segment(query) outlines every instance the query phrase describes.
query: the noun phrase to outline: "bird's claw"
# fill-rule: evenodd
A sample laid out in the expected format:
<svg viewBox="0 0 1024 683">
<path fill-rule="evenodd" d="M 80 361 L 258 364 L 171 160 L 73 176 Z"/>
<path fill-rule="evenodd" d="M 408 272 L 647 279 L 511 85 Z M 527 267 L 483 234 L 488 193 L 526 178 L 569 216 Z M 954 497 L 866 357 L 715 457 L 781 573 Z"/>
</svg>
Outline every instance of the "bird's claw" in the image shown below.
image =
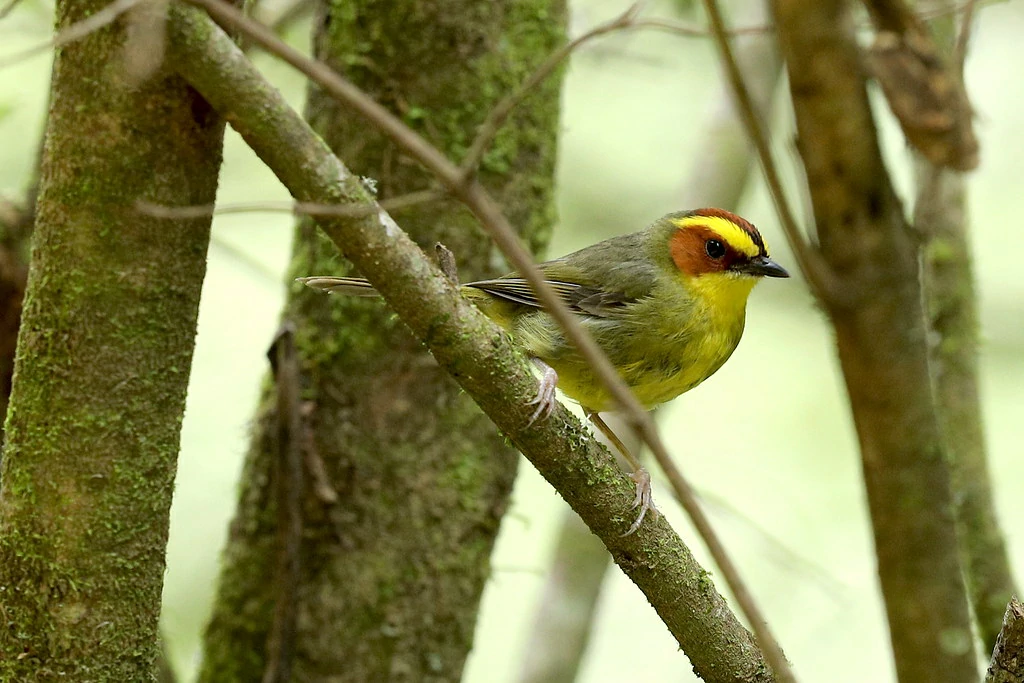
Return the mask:
<svg viewBox="0 0 1024 683">
<path fill-rule="evenodd" d="M 651 480 L 649 472 L 644 468 L 640 468 L 628 475 L 636 483 L 635 496 L 630 509 L 640 509 L 639 515 L 627 531 L 621 536 L 628 536 L 636 532 L 639 528 L 649 510 L 654 520 L 659 517 L 660 513 L 653 503 Z"/>
<path fill-rule="evenodd" d="M 535 405 L 536 409 L 531 416 L 527 426 L 531 425 L 539 418 L 548 418 L 557 404 L 556 395 L 556 389 L 558 378 L 556 371 L 544 363 L 535 360 L 536 365 L 543 371 L 535 398 L 528 403 L 528 405 Z"/>
</svg>

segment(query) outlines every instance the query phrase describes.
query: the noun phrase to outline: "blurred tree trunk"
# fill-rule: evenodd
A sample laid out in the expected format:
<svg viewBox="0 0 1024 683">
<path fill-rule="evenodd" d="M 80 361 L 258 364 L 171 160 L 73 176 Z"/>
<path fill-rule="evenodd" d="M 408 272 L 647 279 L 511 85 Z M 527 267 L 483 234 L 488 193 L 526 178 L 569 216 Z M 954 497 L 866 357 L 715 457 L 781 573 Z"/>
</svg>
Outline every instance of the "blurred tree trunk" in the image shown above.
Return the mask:
<svg viewBox="0 0 1024 683">
<path fill-rule="evenodd" d="M 472 641 L 480 596 L 489 572 L 489 557 L 516 471 L 517 454 L 381 301 L 325 296 L 292 287 L 284 316 L 294 322 L 311 411 L 307 457 L 320 461 L 338 497 L 333 505 L 306 495 L 292 675 L 296 681 L 458 681 Z M 315 38 L 316 54 L 411 123 L 441 149 L 457 158 L 466 150 L 491 106 L 514 88 L 563 40 L 564 6 L 561 0 L 425 3 L 408 0 L 364 0 L 321 8 Z M 231 531 L 213 617 L 206 634 L 202 681 L 254 681 L 264 676 L 268 635 L 273 631 L 276 507 L 272 486 L 273 453 L 270 437 L 278 405 L 269 395 L 263 401 L 245 469 L 239 506 Z M 517 110 L 484 159 L 481 178 L 534 249 L 545 244 L 554 221 L 551 198 L 558 110 L 558 79 L 550 79 Z M 430 177 L 400 153 L 373 128 L 314 89 L 310 96 L 309 119 L 349 167 L 369 178 L 381 200 L 430 187 Z M 469 213 L 458 204 L 447 200 L 392 212 L 406 230 L 427 250 L 438 240 L 453 250 L 465 278 L 492 276 L 506 270 Z M 334 247 L 307 221 L 301 221 L 296 236 L 292 275 L 347 272 Z"/>
<path fill-rule="evenodd" d="M 39 174 L 43 151 L 42 138 L 38 147 L 36 161 L 23 201 L 15 202 L 0 199 L 0 419 L 6 416 L 12 383 L 17 341 L 27 277 L 31 235 L 34 226 L 40 179 Z M 0 426 L 0 450 L 4 439 L 3 427 Z"/>
<path fill-rule="evenodd" d="M 966 187 L 960 173 L 938 169 L 922 161 L 925 167 L 915 210 L 915 225 L 926 237 L 924 257 L 929 321 L 939 340 L 932 347 L 932 369 L 943 435 L 950 456 L 960 540 L 964 556 L 966 579 L 979 632 L 986 651 L 991 652 L 999 633 L 1006 606 L 1015 590 L 1005 543 L 996 513 L 991 486 L 982 419 L 978 381 L 977 342 L 978 326 L 971 252 L 967 237 Z"/>
<path fill-rule="evenodd" d="M 978 679 L 977 662 L 964 583 L 960 568 L 949 470 L 931 386 L 918 242 L 909 227 L 882 160 L 866 89 L 862 58 L 855 39 L 849 3 L 838 0 L 775 0 L 776 23 L 781 50 L 787 61 L 801 156 L 806 170 L 822 256 L 839 284 L 823 294 L 823 302 L 835 327 L 838 350 L 859 440 L 879 571 L 899 680 L 904 682 L 967 683 Z"/>
<path fill-rule="evenodd" d="M 215 197 L 223 123 L 181 79 L 158 72 L 144 83 L 129 87 L 124 79 L 124 25 L 118 23 L 61 48 L 55 59 L 30 278 L 20 334 L 0 484 L 0 592 L 5 626 L 0 632 L 0 680 L 153 681 L 168 518 L 209 233 L 209 218 L 169 221 L 143 216 L 132 206 L 139 200 L 172 205 L 210 204 Z M 101 10 L 106 0 L 63 0 L 57 4 L 58 31 Z"/>
<path fill-rule="evenodd" d="M 978 319 L 973 262 L 968 236 L 967 186 L 963 174 L 935 166 L 920 156 L 915 157 L 918 190 L 914 210 L 914 225 L 924 239 L 923 251 L 928 320 L 938 339 L 931 346 L 931 367 L 943 434 L 950 457 L 960 542 L 964 558 L 966 578 L 979 633 L 986 653 L 994 649 L 1008 601 L 1016 593 L 1007 550 L 993 501 L 978 382 Z M 952 15 L 932 22 L 933 35 L 945 54 L 955 61 L 964 55 L 954 55 L 958 29 Z M 946 1 L 934 4 L 948 6 Z"/>
</svg>

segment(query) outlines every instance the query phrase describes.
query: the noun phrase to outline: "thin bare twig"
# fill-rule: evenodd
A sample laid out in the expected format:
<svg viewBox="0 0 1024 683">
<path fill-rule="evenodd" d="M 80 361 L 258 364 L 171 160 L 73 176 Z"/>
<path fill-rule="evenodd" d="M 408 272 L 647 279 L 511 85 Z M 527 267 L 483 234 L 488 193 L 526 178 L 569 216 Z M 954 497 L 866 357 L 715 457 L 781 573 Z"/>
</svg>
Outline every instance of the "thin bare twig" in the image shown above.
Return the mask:
<svg viewBox="0 0 1024 683">
<path fill-rule="evenodd" d="M 377 102 L 323 63 L 310 59 L 282 41 L 269 29 L 232 6 L 218 0 L 189 0 L 192 4 L 203 7 L 218 21 L 246 35 L 257 44 L 301 71 L 331 95 L 365 117 L 407 153 L 432 172 L 459 199 L 471 210 L 516 270 L 529 282 L 544 307 L 557 322 L 614 399 L 619 409 L 648 446 L 666 475 L 720 570 L 741 609 L 754 628 L 762 649 L 775 652 L 779 656 L 769 660 L 777 676 L 784 677 L 788 666 L 758 607 L 701 507 L 691 487 L 671 458 L 653 421 L 625 383 L 607 357 L 548 284 L 497 204 L 477 181 L 466 183 L 461 169 Z"/>
<path fill-rule="evenodd" d="M 631 23 L 630 28 L 647 28 L 659 30 L 685 37 L 712 37 L 712 32 L 707 28 L 662 18 L 649 18 L 647 19 L 636 19 Z M 760 25 L 730 29 L 728 33 L 731 36 L 759 35 L 773 32 L 774 28 L 771 24 Z"/>
<path fill-rule="evenodd" d="M 810 286 L 820 299 L 824 292 L 831 296 L 838 294 L 840 289 L 818 253 L 798 226 L 794 213 L 786 197 L 781 178 L 774 160 L 767 135 L 730 45 L 727 30 L 716 0 L 703 0 L 715 41 L 720 52 L 728 80 L 732 88 L 741 118 L 761 161 L 762 170 L 785 234 L 796 259 Z"/>
<path fill-rule="evenodd" d="M 290 28 L 292 24 L 303 18 L 315 8 L 316 4 L 315 0 L 294 0 L 277 12 L 275 16 L 260 17 L 272 30 L 279 34 L 283 34 Z"/>
<path fill-rule="evenodd" d="M 467 183 L 474 179 L 483 158 L 501 127 L 514 110 L 527 96 L 534 89 L 554 72 L 572 53 L 594 38 L 611 33 L 630 29 L 647 28 L 657 29 L 686 37 L 707 38 L 710 34 L 706 28 L 672 21 L 667 19 L 639 19 L 638 16 L 643 7 L 643 2 L 635 2 L 620 15 L 595 27 L 574 39 L 554 52 L 512 93 L 497 103 L 488 114 L 460 165 Z M 758 26 L 733 31 L 733 35 L 755 34 L 772 31 L 770 26 Z"/>
<path fill-rule="evenodd" d="M 18 5 L 22 0 L 9 0 L 0 10 L 0 19 L 7 17 Z"/>
<path fill-rule="evenodd" d="M 963 7 L 960 30 L 952 51 L 952 63 L 954 71 L 958 76 L 960 80 L 961 86 L 963 86 L 963 76 L 968 46 L 971 34 L 976 4 L 976 0 L 967 0 Z"/>
<path fill-rule="evenodd" d="M 930 21 L 951 14 L 957 14 L 971 12 L 978 6 L 985 6 L 1007 1 L 1005 0 L 989 0 L 985 1 L 977 0 L 964 0 L 964 2 L 958 3 L 953 3 L 948 6 L 926 9 L 918 12 L 918 17 L 925 21 Z"/>
<path fill-rule="evenodd" d="M 0 68 L 11 66 L 34 56 L 79 40 L 100 29 L 112 23 L 124 13 L 141 4 L 151 0 L 116 0 L 98 12 L 62 30 L 51 39 L 45 42 L 16 53 L 0 58 Z"/>
<path fill-rule="evenodd" d="M 497 103 L 489 112 L 460 165 L 464 176 L 464 183 L 468 184 L 474 180 L 484 155 L 502 126 L 512 112 L 526 97 L 535 88 L 556 70 L 561 63 L 577 48 L 596 37 L 631 26 L 642 6 L 642 2 L 636 2 L 615 18 L 597 26 L 564 45 L 553 53 L 512 93 Z"/>
<path fill-rule="evenodd" d="M 223 205 L 209 205 L 173 207 L 141 200 L 135 203 L 135 208 L 142 213 L 153 217 L 169 219 L 181 219 L 198 218 L 213 215 L 225 215 L 243 213 L 265 212 L 282 213 L 316 216 L 355 217 L 375 214 L 378 208 L 361 205 L 331 205 L 301 202 L 252 202 Z M 381 200 L 377 205 L 389 212 L 442 198 L 445 193 L 434 190 L 424 190 Z"/>
</svg>

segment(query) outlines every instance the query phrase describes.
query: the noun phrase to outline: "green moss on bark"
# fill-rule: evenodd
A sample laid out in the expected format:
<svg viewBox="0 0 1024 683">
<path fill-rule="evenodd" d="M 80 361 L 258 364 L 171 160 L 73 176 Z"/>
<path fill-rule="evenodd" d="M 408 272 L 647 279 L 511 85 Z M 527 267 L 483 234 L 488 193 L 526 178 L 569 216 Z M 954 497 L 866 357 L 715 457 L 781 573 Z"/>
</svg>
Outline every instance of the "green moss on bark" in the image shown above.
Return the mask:
<svg viewBox="0 0 1024 683">
<path fill-rule="evenodd" d="M 314 444 L 340 497 L 331 508 L 308 499 L 293 676 L 298 680 L 377 681 L 458 681 L 472 640 L 479 598 L 489 570 L 489 557 L 516 471 L 517 454 L 382 301 L 323 296 L 294 285 L 284 315 L 296 322 L 308 398 L 315 401 Z M 514 88 L 563 40 L 564 6 L 561 1 L 489 2 L 334 2 L 319 18 L 315 52 L 456 159 L 465 152 L 492 105 Z M 270 569 L 275 563 L 275 522 L 268 475 L 271 457 L 262 420 L 251 450 L 213 617 L 206 636 L 202 681 L 251 681 L 261 677 L 273 606 Z M 552 78 L 517 110 L 485 158 L 480 178 L 502 203 L 526 240 L 537 249 L 546 243 L 553 222 L 552 183 L 558 113 L 558 81 Z M 372 179 L 380 199 L 430 187 L 431 178 L 373 129 L 317 90 L 311 92 L 308 118 L 354 172 Z M 425 249 L 440 240 L 455 252 L 463 278 L 496 275 L 506 269 L 468 211 L 448 200 L 395 212 L 397 222 Z M 335 247 L 307 222 L 298 227 L 291 275 L 349 272 Z"/>
<path fill-rule="evenodd" d="M 133 209 L 137 199 L 173 205 L 209 204 L 214 199 L 223 127 L 218 117 L 179 79 L 160 74 L 134 89 L 121 80 L 123 32 L 115 25 L 60 50 L 55 62 L 31 271 L 20 335 L 0 484 L 0 596 L 5 621 L 0 636 L 0 680 L 144 681 L 153 679 L 168 516 L 209 231 L 209 219 L 174 222 L 150 218 Z M 103 1 L 58 2 L 58 28 L 66 27 L 105 6 Z"/>
</svg>

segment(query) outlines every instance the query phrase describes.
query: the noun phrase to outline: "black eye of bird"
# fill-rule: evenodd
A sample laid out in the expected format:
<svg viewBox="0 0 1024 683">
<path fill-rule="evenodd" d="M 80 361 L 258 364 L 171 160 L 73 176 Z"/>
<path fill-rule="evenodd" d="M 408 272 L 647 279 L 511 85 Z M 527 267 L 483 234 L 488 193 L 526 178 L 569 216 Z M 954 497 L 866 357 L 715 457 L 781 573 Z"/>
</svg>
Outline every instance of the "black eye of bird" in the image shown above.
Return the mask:
<svg viewBox="0 0 1024 683">
<path fill-rule="evenodd" d="M 717 239 L 708 239 L 705 244 L 705 249 L 708 256 L 714 259 L 721 259 L 726 253 L 726 249 L 723 243 Z"/>
</svg>

